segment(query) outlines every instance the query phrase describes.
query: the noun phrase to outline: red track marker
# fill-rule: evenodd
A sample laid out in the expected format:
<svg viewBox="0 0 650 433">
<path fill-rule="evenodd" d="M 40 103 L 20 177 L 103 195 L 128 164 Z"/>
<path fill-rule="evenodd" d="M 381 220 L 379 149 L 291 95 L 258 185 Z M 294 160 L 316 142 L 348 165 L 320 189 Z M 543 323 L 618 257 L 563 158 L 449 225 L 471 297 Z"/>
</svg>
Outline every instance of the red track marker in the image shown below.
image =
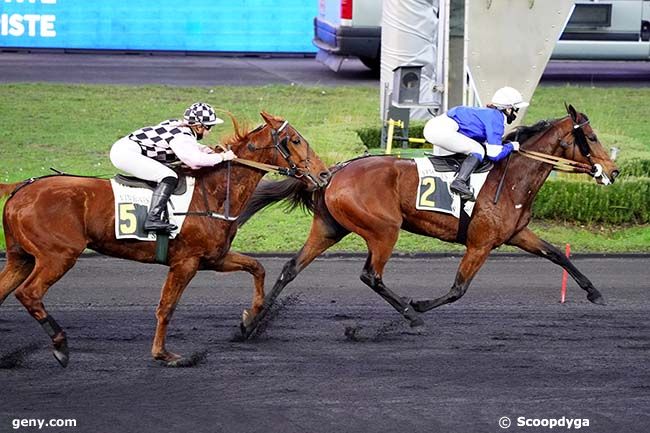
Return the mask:
<svg viewBox="0 0 650 433">
<path fill-rule="evenodd" d="M 566 295 L 566 288 L 568 276 L 568 272 L 564 269 L 562 278 L 561 295 L 560 303 L 565 303 Z M 567 243 L 566 246 L 565 254 L 568 259 L 570 256 L 570 244 Z"/>
</svg>

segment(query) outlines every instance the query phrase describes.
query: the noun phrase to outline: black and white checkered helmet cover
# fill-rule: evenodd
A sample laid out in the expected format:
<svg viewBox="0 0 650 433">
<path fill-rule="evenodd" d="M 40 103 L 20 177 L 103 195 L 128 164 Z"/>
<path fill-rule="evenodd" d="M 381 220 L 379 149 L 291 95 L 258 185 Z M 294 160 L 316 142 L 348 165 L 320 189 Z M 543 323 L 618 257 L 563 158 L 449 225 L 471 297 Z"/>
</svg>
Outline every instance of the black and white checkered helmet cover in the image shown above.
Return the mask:
<svg viewBox="0 0 650 433">
<path fill-rule="evenodd" d="M 200 124 L 208 126 L 215 125 L 223 123 L 223 120 L 217 117 L 213 109 L 208 103 L 198 102 L 191 105 L 184 113 L 184 120 L 189 124 Z"/>
</svg>

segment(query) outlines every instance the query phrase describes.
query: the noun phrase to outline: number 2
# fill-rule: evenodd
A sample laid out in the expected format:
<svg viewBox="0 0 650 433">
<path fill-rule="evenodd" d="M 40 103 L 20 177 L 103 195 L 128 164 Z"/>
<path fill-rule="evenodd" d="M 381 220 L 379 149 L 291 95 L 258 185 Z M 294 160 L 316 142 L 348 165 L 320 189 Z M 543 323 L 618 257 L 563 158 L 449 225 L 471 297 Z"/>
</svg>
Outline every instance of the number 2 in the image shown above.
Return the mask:
<svg viewBox="0 0 650 433">
<path fill-rule="evenodd" d="M 435 207 L 436 205 L 435 201 L 429 199 L 436 190 L 435 178 L 431 177 L 424 177 L 421 184 L 428 187 L 421 195 L 420 204 L 424 206 Z"/>
</svg>

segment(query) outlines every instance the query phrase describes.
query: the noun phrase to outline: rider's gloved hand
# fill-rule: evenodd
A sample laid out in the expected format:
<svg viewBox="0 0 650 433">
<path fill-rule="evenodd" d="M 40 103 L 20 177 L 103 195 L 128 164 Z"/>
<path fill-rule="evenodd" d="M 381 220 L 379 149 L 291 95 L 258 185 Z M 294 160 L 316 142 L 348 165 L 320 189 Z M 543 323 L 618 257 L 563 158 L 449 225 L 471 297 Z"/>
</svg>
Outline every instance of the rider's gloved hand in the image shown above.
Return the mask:
<svg viewBox="0 0 650 433">
<path fill-rule="evenodd" d="M 222 153 L 221 155 L 224 161 L 229 161 L 237 158 L 237 157 L 232 151 L 228 150 L 228 151 Z"/>
<path fill-rule="evenodd" d="M 518 141 L 512 141 L 510 142 L 513 148 L 513 151 L 517 152 L 518 150 L 519 152 L 520 145 Z"/>
</svg>

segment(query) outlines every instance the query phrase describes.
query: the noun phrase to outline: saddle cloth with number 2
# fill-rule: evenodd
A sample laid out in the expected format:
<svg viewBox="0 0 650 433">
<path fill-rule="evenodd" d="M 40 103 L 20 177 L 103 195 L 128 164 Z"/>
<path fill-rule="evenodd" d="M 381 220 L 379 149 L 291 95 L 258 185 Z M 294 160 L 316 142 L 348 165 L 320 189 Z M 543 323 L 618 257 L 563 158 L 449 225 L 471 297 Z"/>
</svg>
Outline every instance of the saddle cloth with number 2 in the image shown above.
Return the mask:
<svg viewBox="0 0 650 433">
<path fill-rule="evenodd" d="M 416 199 L 416 209 L 426 211 L 433 211 L 447 213 L 459 218 L 460 216 L 460 197 L 456 194 L 451 193 L 449 187 L 456 176 L 456 172 L 440 172 L 435 169 L 429 158 L 423 157 L 419 158 L 413 158 L 417 166 L 419 181 Z M 477 196 L 486 179 L 489 172 L 482 173 L 473 173 L 470 179 L 470 184 L 474 191 L 475 196 Z M 464 208 L 466 213 L 471 216 L 475 202 L 466 201 Z"/>
</svg>

